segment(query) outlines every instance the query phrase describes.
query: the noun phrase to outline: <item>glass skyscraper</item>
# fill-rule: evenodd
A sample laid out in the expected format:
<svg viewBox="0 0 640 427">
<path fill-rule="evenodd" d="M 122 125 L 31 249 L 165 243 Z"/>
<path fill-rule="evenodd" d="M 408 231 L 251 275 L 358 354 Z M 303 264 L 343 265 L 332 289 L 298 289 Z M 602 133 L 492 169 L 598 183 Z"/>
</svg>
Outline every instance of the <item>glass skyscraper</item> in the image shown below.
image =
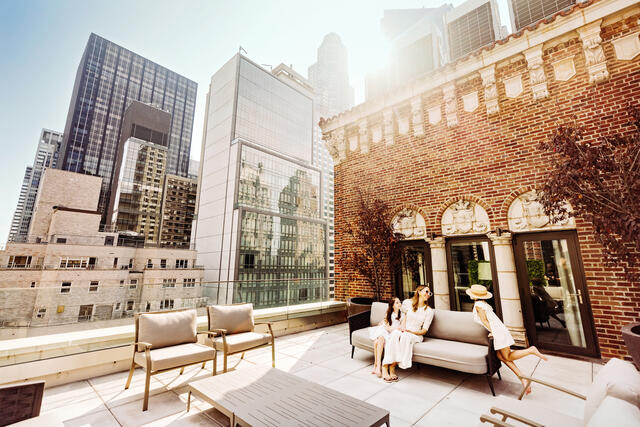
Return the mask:
<svg viewBox="0 0 640 427">
<path fill-rule="evenodd" d="M 327 220 L 321 215 L 322 171 L 313 165 L 313 99 L 311 93 L 270 73 L 241 55 L 236 55 L 213 76 L 207 100 L 206 132 L 203 141 L 196 235 L 199 263 L 205 266 L 205 282 L 222 282 L 222 295 L 209 295 L 217 302 L 252 302 L 256 308 L 327 300 Z"/>
<path fill-rule="evenodd" d="M 132 100 L 143 102 L 170 113 L 172 117 L 167 154 L 167 173 L 187 177 L 189 167 L 189 157 L 197 88 L 196 83 L 176 73 L 95 34 L 91 34 L 78 68 L 65 128 L 58 168 L 70 171 L 100 176 L 103 180 L 99 209 L 103 214 L 103 222 L 110 196 L 113 176 L 116 165 L 119 140 L 124 112 Z"/>
</svg>

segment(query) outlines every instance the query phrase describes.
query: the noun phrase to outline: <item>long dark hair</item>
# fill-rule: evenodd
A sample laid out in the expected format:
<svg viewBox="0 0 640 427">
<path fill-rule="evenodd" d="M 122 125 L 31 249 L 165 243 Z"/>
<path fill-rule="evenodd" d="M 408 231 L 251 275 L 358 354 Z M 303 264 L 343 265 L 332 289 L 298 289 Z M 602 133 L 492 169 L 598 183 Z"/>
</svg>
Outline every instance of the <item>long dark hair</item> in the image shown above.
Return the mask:
<svg viewBox="0 0 640 427">
<path fill-rule="evenodd" d="M 399 302 L 399 298 L 395 297 L 393 297 L 389 302 L 385 318 L 388 324 L 391 325 L 392 323 L 392 316 L 394 309 L 395 301 L 398 300 Z M 397 321 L 398 319 L 399 321 L 402 316 L 402 312 L 403 311 L 399 310 L 397 316 Z"/>
</svg>

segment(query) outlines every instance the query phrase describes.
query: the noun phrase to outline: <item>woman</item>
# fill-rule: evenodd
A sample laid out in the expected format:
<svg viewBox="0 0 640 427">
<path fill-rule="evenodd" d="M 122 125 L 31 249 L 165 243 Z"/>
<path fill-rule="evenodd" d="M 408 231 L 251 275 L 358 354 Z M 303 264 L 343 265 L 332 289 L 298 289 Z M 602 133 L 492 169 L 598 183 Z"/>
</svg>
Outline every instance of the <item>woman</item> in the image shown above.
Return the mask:
<svg viewBox="0 0 640 427">
<path fill-rule="evenodd" d="M 520 379 L 521 373 L 516 365 L 514 361 L 529 355 L 534 355 L 543 360 L 547 360 L 547 357 L 540 353 L 536 347 L 532 346 L 526 349 L 520 350 L 511 350 L 509 347 L 515 343 L 508 329 L 497 316 L 494 312 L 492 307 L 483 300 L 492 298 L 492 294 L 482 285 L 473 285 L 465 292 L 475 301 L 473 309 L 474 321 L 485 327 L 489 332 L 493 338 L 494 344 L 498 359 L 505 363 Z M 531 387 L 527 385 L 525 380 L 521 379 L 523 386 L 527 387 L 526 394 L 531 393 Z"/>
<path fill-rule="evenodd" d="M 419 286 L 416 290 L 412 299 L 411 305 L 402 321 L 401 329 L 395 331 L 390 334 L 386 342 L 383 363 L 383 374 L 384 380 L 388 382 L 397 381 L 398 378 L 395 372 L 396 365 L 404 369 L 412 367 L 412 357 L 414 344 L 422 341 L 433 319 L 434 314 L 434 310 L 428 306 L 427 302 L 431 295 L 430 290 L 424 286 Z"/>
<path fill-rule="evenodd" d="M 378 325 L 370 330 L 370 337 L 374 342 L 374 353 L 375 359 L 374 368 L 371 374 L 375 374 L 379 377 L 382 377 L 381 359 L 386 340 L 388 339 L 390 333 L 400 328 L 402 313 L 400 309 L 402 305 L 400 300 L 397 298 L 392 298 L 388 305 L 385 317 Z"/>
</svg>

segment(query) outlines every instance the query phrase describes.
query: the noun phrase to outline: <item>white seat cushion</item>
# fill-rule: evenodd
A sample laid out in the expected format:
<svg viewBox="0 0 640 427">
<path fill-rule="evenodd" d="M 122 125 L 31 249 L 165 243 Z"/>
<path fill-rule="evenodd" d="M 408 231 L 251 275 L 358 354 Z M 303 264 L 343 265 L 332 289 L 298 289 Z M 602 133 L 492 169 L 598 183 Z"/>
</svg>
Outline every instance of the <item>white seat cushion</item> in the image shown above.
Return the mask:
<svg viewBox="0 0 640 427">
<path fill-rule="evenodd" d="M 587 425 L 589 427 L 636 427 L 640 426 L 640 409 L 636 406 L 624 400 L 616 398 L 608 395 L 600 404 Z"/>
<path fill-rule="evenodd" d="M 226 336 L 226 342 L 228 349 L 228 353 L 235 353 L 244 351 L 267 344 L 271 342 L 271 335 L 266 333 L 247 332 L 235 334 Z M 223 341 L 222 337 L 217 337 L 213 339 L 213 343 L 216 349 L 224 352 Z"/>
<path fill-rule="evenodd" d="M 601 368 L 586 394 L 587 400 L 585 406 L 584 419 L 587 424 L 606 396 L 612 396 L 626 401 L 640 408 L 640 374 L 631 363 L 618 359 L 611 359 L 605 366 Z"/>
<path fill-rule="evenodd" d="M 359 329 L 352 333 L 352 345 L 356 347 L 371 351 L 373 351 L 373 342 L 370 337 L 370 332 L 369 332 L 372 327 L 365 328 Z"/>
<path fill-rule="evenodd" d="M 189 365 L 214 359 L 217 356 L 215 350 L 211 347 L 196 343 L 190 343 L 150 350 L 151 362 L 151 367 L 152 371 L 167 369 Z M 145 352 L 136 352 L 134 359 L 136 363 L 146 369 L 146 359 Z"/>
<path fill-rule="evenodd" d="M 488 347 L 484 345 L 453 341 L 435 338 L 425 338 L 423 342 L 418 343 L 414 345 L 413 354 L 413 360 L 417 362 L 453 369 L 463 372 L 478 374 L 486 374 L 488 368 L 487 366 L 486 357 L 488 353 Z"/>
</svg>

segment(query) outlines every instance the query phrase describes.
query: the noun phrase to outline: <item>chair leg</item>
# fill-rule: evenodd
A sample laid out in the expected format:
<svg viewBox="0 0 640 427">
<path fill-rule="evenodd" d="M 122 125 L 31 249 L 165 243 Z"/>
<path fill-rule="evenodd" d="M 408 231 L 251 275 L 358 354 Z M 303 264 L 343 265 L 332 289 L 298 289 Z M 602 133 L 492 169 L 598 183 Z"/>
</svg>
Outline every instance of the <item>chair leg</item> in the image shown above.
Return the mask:
<svg viewBox="0 0 640 427">
<path fill-rule="evenodd" d="M 243 360 L 246 352 L 242 352 L 240 359 Z"/>
<path fill-rule="evenodd" d="M 225 351 L 223 359 L 223 372 L 226 373 L 227 371 L 227 355 L 226 351 Z"/>
<path fill-rule="evenodd" d="M 125 386 L 125 390 L 129 388 L 132 378 L 135 368 L 135 362 L 132 361 L 132 364 L 129 373 L 127 381 Z"/>
<path fill-rule="evenodd" d="M 275 345 L 272 341 L 272 367 L 275 368 Z"/>
<path fill-rule="evenodd" d="M 191 395 L 192 394 L 191 389 L 188 393 L 187 410 L 185 411 L 189 412 L 190 411 L 190 407 Z"/>
<path fill-rule="evenodd" d="M 495 393 L 494 388 L 492 381 L 492 377 L 490 375 L 486 375 L 487 380 L 493 396 L 495 397 Z"/>
<path fill-rule="evenodd" d="M 150 370 L 146 370 L 145 390 L 144 394 L 143 407 L 143 411 L 145 411 L 148 409 L 149 393 L 150 383 L 150 379 L 151 375 Z"/>
<path fill-rule="evenodd" d="M 183 366 L 180 371 L 179 375 L 182 375 L 184 371 L 184 366 Z"/>
<path fill-rule="evenodd" d="M 498 368 L 497 373 L 499 380 L 502 380 L 500 371 Z"/>
<path fill-rule="evenodd" d="M 201 369 L 205 369 L 206 361 L 202 363 Z"/>
<path fill-rule="evenodd" d="M 217 354 L 216 352 L 216 357 L 214 357 L 213 362 L 213 371 L 212 376 L 215 376 L 217 373 Z"/>
<path fill-rule="evenodd" d="M 352 346 L 351 354 L 351 358 L 353 359 L 355 348 L 355 346 Z"/>
</svg>

